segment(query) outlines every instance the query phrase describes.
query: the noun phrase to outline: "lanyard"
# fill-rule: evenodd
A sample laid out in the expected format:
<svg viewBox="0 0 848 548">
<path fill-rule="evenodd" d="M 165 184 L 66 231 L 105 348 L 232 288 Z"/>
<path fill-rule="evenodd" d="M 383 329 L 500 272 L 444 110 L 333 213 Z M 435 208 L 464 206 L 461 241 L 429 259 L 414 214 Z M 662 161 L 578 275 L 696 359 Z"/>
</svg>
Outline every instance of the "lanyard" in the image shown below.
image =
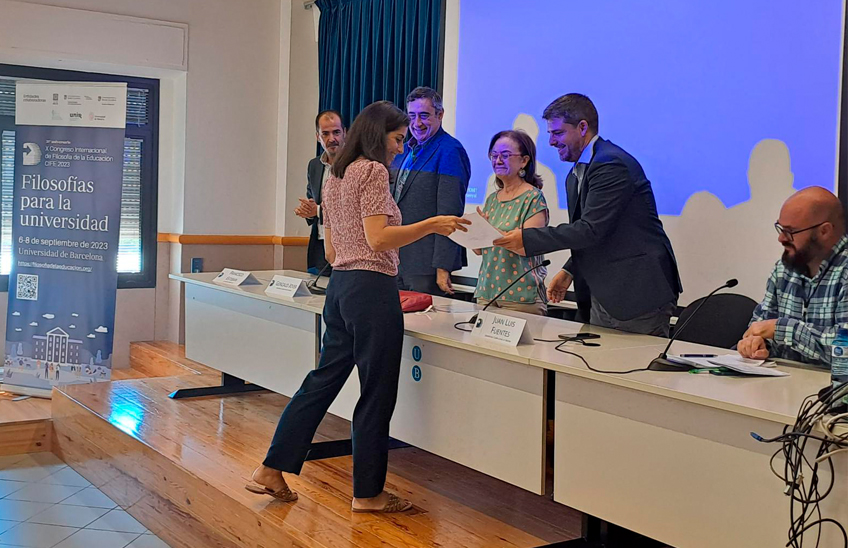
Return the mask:
<svg viewBox="0 0 848 548">
<path fill-rule="evenodd" d="M 410 153 L 406 155 L 401 163 L 396 184 L 394 196 L 396 203 L 400 198 L 400 196 L 416 159 L 418 153 L 421 147 L 411 147 Z"/>
</svg>

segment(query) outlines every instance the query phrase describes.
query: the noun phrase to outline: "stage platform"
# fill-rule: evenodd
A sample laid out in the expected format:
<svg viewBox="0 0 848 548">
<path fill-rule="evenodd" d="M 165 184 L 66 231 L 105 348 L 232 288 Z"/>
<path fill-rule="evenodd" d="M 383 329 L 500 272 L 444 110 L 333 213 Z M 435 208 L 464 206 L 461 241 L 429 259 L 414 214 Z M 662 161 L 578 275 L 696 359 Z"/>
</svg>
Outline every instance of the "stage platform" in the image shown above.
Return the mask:
<svg viewBox="0 0 848 548">
<path fill-rule="evenodd" d="M 66 387 L 53 393 L 53 451 L 158 536 L 175 547 L 407 547 L 540 547 L 579 537 L 582 516 L 571 509 L 413 447 L 391 451 L 387 488 L 414 502 L 415 509 L 407 514 L 385 515 L 351 514 L 351 457 L 345 456 L 307 462 L 300 477 L 292 477 L 289 485 L 301 495 L 296 503 L 284 503 L 249 493 L 242 487 L 263 457 L 278 418 L 288 399 L 270 392 L 180 400 L 167 398 L 176 389 L 216 384 L 220 379 L 168 349 L 146 348 L 151 360 L 162 359 L 193 372 L 182 376 L 135 379 Z M 314 441 L 329 441 L 349 438 L 349 422 L 329 414 L 321 425 Z"/>
<path fill-rule="evenodd" d="M 34 397 L 21 398 L 18 394 L 0 391 L 0 456 L 51 451 L 52 429 L 51 400 Z M 117 369 L 112 372 L 112 381 L 153 377 L 208 375 L 218 375 L 218 372 L 185 358 L 184 347 L 165 341 L 132 343 L 130 349 L 130 368 Z"/>
</svg>

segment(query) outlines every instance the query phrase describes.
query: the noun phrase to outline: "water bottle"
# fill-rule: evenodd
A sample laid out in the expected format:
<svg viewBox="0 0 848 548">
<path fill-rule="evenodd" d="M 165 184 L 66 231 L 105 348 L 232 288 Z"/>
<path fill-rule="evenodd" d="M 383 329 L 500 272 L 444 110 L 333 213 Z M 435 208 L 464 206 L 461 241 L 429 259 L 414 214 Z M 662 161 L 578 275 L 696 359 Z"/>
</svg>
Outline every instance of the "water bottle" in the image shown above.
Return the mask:
<svg viewBox="0 0 848 548">
<path fill-rule="evenodd" d="M 832 358 L 831 365 L 831 373 L 832 387 L 834 391 L 839 387 L 848 383 L 848 329 L 844 328 L 839 328 L 831 347 Z M 838 407 L 848 405 L 848 394 L 838 400 L 833 402 L 832 407 Z"/>
</svg>

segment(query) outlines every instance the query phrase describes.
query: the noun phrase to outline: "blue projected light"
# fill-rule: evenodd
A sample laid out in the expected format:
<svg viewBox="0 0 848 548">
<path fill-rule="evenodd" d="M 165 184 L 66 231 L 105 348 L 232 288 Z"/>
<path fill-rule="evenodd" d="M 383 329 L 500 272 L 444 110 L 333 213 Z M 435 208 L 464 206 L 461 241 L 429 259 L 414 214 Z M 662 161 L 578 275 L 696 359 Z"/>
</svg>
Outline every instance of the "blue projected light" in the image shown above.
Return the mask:
<svg viewBox="0 0 848 548">
<path fill-rule="evenodd" d="M 795 189 L 816 185 L 833 188 L 836 167 L 842 27 L 842 1 L 759 0 L 702 2 L 677 0 L 565 2 L 561 0 L 461 0 L 456 119 L 456 133 L 472 159 L 472 178 L 467 197 L 468 206 L 484 203 L 491 169 L 485 154 L 492 134 L 516 126 L 538 133 L 538 162 L 555 177 L 557 189 L 544 188 L 549 204 L 565 208 L 564 179 L 571 165 L 560 161 L 548 142 L 542 111 L 549 102 L 567 92 L 588 94 L 599 110 L 599 135 L 623 147 L 640 161 L 653 185 L 660 215 L 679 215 L 689 197 L 699 191 L 711 191 L 727 209 L 751 198 L 747 175 L 752 149 L 765 138 L 783 142 L 788 149 Z"/>
<path fill-rule="evenodd" d="M 129 435 L 136 436 L 144 418 L 144 407 L 127 399 L 115 404 L 109 417 L 108 422 Z"/>
</svg>

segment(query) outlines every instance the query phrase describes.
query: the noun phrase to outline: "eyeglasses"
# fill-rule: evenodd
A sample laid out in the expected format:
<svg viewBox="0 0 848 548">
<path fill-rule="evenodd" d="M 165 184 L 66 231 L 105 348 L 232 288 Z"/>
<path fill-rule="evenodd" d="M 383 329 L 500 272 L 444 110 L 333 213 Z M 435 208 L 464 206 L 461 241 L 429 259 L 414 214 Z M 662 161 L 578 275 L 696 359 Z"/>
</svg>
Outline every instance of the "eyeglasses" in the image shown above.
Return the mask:
<svg viewBox="0 0 848 548">
<path fill-rule="evenodd" d="M 522 154 L 515 152 L 506 151 L 501 153 L 495 152 L 491 152 L 489 155 L 490 161 L 495 162 L 500 157 L 504 162 L 508 162 L 511 157 L 519 157 L 523 156 Z"/>
<path fill-rule="evenodd" d="M 794 241 L 794 235 L 811 230 L 820 226 L 828 222 L 829 221 L 824 221 L 809 227 L 801 229 L 793 230 L 788 229 L 782 226 L 777 222 L 774 223 L 774 226 L 779 235 L 782 235 L 786 237 L 789 242 Z"/>
</svg>

